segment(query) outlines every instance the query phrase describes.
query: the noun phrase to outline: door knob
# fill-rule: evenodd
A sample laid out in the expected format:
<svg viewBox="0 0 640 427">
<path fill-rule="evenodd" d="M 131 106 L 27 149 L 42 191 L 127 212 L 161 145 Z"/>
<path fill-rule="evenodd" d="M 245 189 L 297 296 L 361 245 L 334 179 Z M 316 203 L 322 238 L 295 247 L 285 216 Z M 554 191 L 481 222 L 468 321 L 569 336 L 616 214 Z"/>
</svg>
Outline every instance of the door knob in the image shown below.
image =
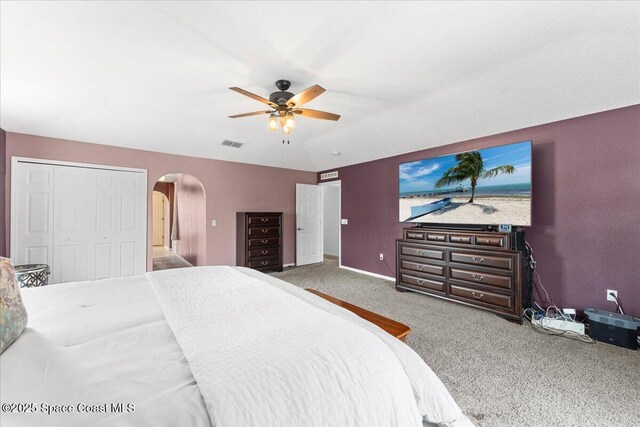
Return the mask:
<svg viewBox="0 0 640 427">
<path fill-rule="evenodd" d="M 298 231 L 302 231 L 304 229 L 300 228 L 297 228 Z"/>
</svg>

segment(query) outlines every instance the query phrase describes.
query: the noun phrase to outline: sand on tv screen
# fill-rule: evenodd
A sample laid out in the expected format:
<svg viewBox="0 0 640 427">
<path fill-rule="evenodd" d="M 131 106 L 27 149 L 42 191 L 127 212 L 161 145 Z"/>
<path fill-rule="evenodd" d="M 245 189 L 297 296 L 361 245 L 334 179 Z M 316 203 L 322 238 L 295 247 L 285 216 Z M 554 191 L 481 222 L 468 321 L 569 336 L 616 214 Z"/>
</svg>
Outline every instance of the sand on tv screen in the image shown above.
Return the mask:
<svg viewBox="0 0 640 427">
<path fill-rule="evenodd" d="M 508 224 L 522 226 L 531 226 L 531 197 L 532 193 L 531 178 L 531 141 L 515 143 L 399 164 L 399 218 L 401 222 L 487 225 Z"/>
</svg>

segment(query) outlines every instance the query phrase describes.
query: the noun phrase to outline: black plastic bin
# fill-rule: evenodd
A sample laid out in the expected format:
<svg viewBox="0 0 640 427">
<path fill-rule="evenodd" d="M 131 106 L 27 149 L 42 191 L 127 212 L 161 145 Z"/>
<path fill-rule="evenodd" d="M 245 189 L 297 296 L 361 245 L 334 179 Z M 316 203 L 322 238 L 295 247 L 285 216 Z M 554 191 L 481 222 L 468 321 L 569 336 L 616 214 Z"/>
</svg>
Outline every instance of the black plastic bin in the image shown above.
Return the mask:
<svg viewBox="0 0 640 427">
<path fill-rule="evenodd" d="M 596 309 L 586 308 L 584 314 L 589 318 L 589 336 L 595 340 L 635 350 L 638 348 L 638 328 L 640 328 L 640 319 L 632 316 Z"/>
</svg>

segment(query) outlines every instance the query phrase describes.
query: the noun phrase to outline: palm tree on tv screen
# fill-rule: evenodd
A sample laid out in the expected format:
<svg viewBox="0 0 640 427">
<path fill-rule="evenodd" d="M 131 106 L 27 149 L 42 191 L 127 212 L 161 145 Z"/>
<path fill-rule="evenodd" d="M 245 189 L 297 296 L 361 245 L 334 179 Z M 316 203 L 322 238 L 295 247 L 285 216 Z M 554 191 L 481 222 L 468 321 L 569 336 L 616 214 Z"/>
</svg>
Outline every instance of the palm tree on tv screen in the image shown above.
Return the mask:
<svg viewBox="0 0 640 427">
<path fill-rule="evenodd" d="M 471 198 L 467 203 L 473 203 L 475 191 L 478 179 L 489 179 L 502 173 L 507 174 L 513 174 L 515 171 L 515 167 L 511 165 L 506 165 L 495 167 L 485 171 L 482 156 L 478 151 L 458 153 L 455 157 L 458 164 L 445 171 L 440 179 L 435 184 L 435 188 L 439 188 L 462 182 L 469 178 L 472 192 Z"/>
</svg>

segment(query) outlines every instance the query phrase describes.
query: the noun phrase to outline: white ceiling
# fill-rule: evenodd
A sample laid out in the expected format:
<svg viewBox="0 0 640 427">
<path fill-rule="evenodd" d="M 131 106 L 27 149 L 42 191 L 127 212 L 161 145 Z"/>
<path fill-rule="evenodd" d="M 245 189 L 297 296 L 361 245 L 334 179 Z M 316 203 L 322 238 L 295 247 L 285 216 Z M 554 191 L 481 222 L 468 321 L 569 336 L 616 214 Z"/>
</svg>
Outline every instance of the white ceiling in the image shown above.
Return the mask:
<svg viewBox="0 0 640 427">
<path fill-rule="evenodd" d="M 387 2 L 37 2 L 1 2 L 0 41 L 0 126 L 6 130 L 118 146 L 316 171 L 601 111 L 640 103 L 640 2 L 507 2 Z M 226 89 L 234 85 L 267 97 L 280 77 L 291 80 L 293 93 L 317 83 L 328 91 L 306 106 L 343 115 L 339 123 L 301 118 L 288 146 L 282 144 L 282 134 L 267 132 L 265 116 L 229 120 L 228 115 L 264 109 L 264 105 Z M 224 138 L 245 143 L 241 150 L 220 146 Z"/>
</svg>

